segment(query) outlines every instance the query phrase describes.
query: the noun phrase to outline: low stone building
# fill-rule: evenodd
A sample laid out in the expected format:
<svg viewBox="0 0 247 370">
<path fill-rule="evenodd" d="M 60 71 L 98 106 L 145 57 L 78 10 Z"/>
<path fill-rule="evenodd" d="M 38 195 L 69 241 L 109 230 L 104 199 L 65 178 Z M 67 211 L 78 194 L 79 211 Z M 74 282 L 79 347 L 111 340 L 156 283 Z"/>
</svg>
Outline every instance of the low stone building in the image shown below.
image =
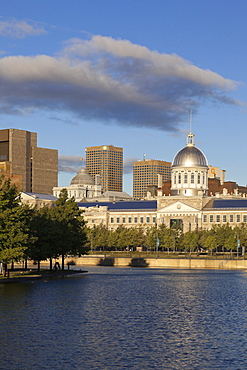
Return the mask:
<svg viewBox="0 0 247 370">
<path fill-rule="evenodd" d="M 131 227 L 144 226 L 146 227 L 156 225 L 157 203 L 155 200 L 149 201 L 129 201 L 107 202 L 83 202 L 78 203 L 79 208 L 84 212 L 83 215 L 89 227 L 99 226 L 100 225 L 104 226 L 108 229 L 113 230 L 121 225 L 128 228 Z"/>
</svg>

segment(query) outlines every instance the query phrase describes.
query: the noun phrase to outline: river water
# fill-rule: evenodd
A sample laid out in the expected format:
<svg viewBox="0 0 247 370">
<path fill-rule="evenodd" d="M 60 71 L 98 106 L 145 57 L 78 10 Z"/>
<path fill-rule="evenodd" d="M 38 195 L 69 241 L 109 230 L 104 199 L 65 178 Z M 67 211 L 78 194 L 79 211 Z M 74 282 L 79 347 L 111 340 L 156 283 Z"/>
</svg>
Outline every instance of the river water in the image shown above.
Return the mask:
<svg viewBox="0 0 247 370">
<path fill-rule="evenodd" d="M 59 370 L 72 369 L 100 369 L 105 370 L 120 369 L 202 369 L 247 370 L 247 276 L 245 272 L 237 271 L 150 269 L 141 268 L 87 267 L 88 274 L 68 278 L 20 283 L 0 284 L 0 370 L 45 369 Z"/>
</svg>

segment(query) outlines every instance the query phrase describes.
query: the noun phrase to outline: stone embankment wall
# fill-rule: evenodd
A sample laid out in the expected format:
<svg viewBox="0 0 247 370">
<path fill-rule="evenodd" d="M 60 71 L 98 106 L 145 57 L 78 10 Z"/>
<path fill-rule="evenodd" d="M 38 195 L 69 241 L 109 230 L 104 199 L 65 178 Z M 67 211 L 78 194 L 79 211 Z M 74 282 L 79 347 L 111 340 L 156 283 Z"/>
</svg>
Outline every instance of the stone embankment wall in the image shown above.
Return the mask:
<svg viewBox="0 0 247 370">
<path fill-rule="evenodd" d="M 208 259 L 204 258 L 200 259 L 198 258 L 194 259 L 186 258 L 169 258 L 165 259 L 159 258 L 131 258 L 105 256 L 85 256 L 78 258 L 67 258 L 64 264 L 71 263 L 76 265 L 85 266 L 104 266 L 127 267 L 138 267 L 161 268 L 169 268 L 192 269 L 247 269 L 247 260 L 243 260 L 217 259 Z"/>
</svg>

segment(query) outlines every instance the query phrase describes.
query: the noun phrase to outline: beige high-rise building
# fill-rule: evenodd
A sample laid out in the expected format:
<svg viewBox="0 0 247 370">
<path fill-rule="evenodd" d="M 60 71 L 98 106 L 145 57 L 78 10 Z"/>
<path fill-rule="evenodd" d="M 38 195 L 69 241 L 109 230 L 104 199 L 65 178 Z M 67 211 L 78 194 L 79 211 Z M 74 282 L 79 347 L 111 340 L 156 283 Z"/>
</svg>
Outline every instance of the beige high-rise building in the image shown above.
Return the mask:
<svg viewBox="0 0 247 370">
<path fill-rule="evenodd" d="M 146 196 L 148 188 L 152 186 L 158 186 L 158 175 L 162 176 L 161 177 L 162 183 L 166 181 L 171 179 L 171 162 L 168 162 L 161 160 L 146 159 L 144 160 L 137 161 L 133 163 L 133 197 L 136 199 L 142 199 Z"/>
<path fill-rule="evenodd" d="M 54 186 L 57 186 L 58 178 L 58 151 L 53 149 L 37 148 L 37 134 L 32 132 L 15 129 L 5 129 L 0 131 L 0 167 L 3 167 L 3 163 L 8 164 L 10 175 L 17 175 L 21 177 L 21 190 L 28 192 L 45 193 L 52 194 L 52 190 Z"/>
<path fill-rule="evenodd" d="M 98 146 L 88 147 L 85 149 L 86 153 L 86 169 L 89 174 L 95 179 L 96 175 L 100 175 L 100 184 L 101 182 L 103 192 L 111 191 L 115 191 L 122 192 L 123 174 L 123 149 L 119 147 L 115 147 L 112 145 L 104 145 L 102 146 Z"/>
</svg>

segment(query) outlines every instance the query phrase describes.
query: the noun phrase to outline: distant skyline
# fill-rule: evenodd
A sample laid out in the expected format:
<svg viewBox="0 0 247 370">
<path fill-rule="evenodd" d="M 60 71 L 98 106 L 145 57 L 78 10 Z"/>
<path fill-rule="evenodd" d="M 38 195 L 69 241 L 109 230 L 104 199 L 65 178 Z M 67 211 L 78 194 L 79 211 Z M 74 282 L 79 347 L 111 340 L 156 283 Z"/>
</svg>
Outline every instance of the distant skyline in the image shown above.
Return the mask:
<svg viewBox="0 0 247 370">
<path fill-rule="evenodd" d="M 82 165 L 81 158 L 85 158 L 85 148 L 89 146 L 112 145 L 124 148 L 124 190 L 132 195 L 132 164 L 146 153 L 146 158 L 171 161 L 175 155 L 186 144 L 186 135 L 190 128 L 190 109 L 193 113 L 192 131 L 195 135 L 195 145 L 204 152 L 210 164 L 226 170 L 226 181 L 235 181 L 240 185 L 247 185 L 246 143 L 247 131 L 246 121 L 247 87 L 246 49 L 247 27 L 246 23 L 247 3 L 243 0 L 173 0 L 103 0 L 43 1 L 38 3 L 27 1 L 10 0 L 1 4 L 0 23 L 0 128 L 14 128 L 38 132 L 38 146 L 59 150 L 59 186 L 68 186 L 75 173 Z"/>
</svg>

